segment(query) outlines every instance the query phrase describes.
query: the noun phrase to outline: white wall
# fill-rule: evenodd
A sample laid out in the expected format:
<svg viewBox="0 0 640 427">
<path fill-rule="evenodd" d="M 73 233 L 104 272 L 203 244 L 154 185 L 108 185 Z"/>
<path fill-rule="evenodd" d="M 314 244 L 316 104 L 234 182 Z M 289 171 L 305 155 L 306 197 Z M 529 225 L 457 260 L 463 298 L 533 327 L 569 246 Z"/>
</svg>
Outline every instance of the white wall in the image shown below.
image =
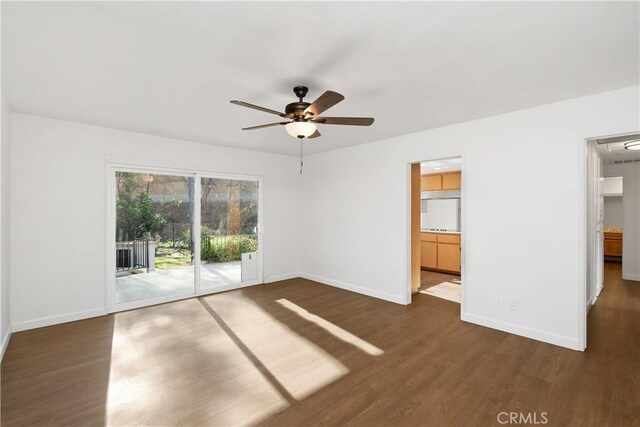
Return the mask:
<svg viewBox="0 0 640 427">
<path fill-rule="evenodd" d="M 623 209 L 623 269 L 622 273 L 624 279 L 640 281 L 640 162 L 633 163 L 613 164 L 605 164 L 604 169 L 604 177 L 623 176 L 623 195 L 622 199 Z"/>
<path fill-rule="evenodd" d="M 2 110 L 0 164 L 0 237 L 1 241 L 0 248 L 0 357 L 8 341 L 11 330 L 10 307 L 10 248 L 9 241 L 10 231 L 9 214 L 10 206 L 9 201 L 10 197 L 10 164 L 11 142 L 10 114 L 9 109 L 4 96 L 2 98 Z"/>
<path fill-rule="evenodd" d="M 586 197 L 586 252 L 587 256 L 586 260 L 587 266 L 586 277 L 587 281 L 586 286 L 587 291 L 586 294 L 585 306 L 589 309 L 602 289 L 604 278 L 604 270 L 603 239 L 602 230 L 604 222 L 604 198 L 602 194 L 603 181 L 602 174 L 602 168 L 603 162 L 594 144 L 590 142 L 587 146 Z"/>
<path fill-rule="evenodd" d="M 586 137 L 640 129 L 638 100 L 640 88 L 636 86 L 576 99 L 310 156 L 305 163 L 303 213 L 304 217 L 302 270 L 310 278 L 393 301 L 406 302 L 409 293 L 408 259 L 408 162 L 463 155 L 463 245 L 464 249 L 463 278 L 465 292 L 462 316 L 465 320 L 568 347 L 582 350 L 584 301 L 586 297 L 585 195 L 586 167 Z M 509 299 L 518 301 L 519 310 L 508 310 Z M 493 295 L 499 296 L 500 307 L 492 306 Z"/>
<path fill-rule="evenodd" d="M 604 223 L 605 227 L 623 227 L 623 196 L 609 196 L 604 198 Z"/>
<path fill-rule="evenodd" d="M 9 261 L 10 257 L 9 242 L 9 216 L 10 150 L 11 139 L 10 120 L 10 113 L 9 106 L 7 102 L 6 92 L 3 81 L 1 95 L 0 114 L 1 118 L 0 127 L 0 360 L 1 360 L 9 340 L 11 330 L 10 307 L 10 268 Z M 0 17 L 1 15 L 2 5 L 0 5 Z M 4 68 L 0 64 L 0 69 Z"/>
<path fill-rule="evenodd" d="M 12 115 L 10 245 L 15 256 L 11 257 L 11 312 L 14 329 L 24 329 L 104 313 L 106 305 L 105 225 L 105 163 L 110 160 L 264 176 L 265 213 L 264 264 L 266 282 L 302 273 L 306 277 L 396 302 L 407 303 L 409 290 L 408 259 L 408 162 L 463 155 L 464 166 L 464 320 L 581 350 L 581 315 L 585 293 L 585 196 L 586 138 L 640 129 L 638 105 L 639 87 L 633 87 L 310 156 L 305 160 L 305 174 L 300 181 L 295 157 L 231 149 L 16 114 Z M 520 309 L 508 310 L 509 300 L 517 300 Z M 492 307 L 493 296 L 499 296 L 500 307 Z M 69 259 L 84 259 L 70 268 Z"/>
<path fill-rule="evenodd" d="M 158 166 L 264 176 L 264 281 L 271 281 L 297 274 L 299 267 L 300 220 L 299 201 L 301 180 L 298 174 L 298 160 L 294 157 L 234 149 L 89 126 L 13 113 L 12 118 L 11 187 L 11 250 L 14 255 L 11 259 L 11 313 L 14 331 L 105 313 L 106 306 L 105 292 L 107 273 L 105 250 L 106 205 L 106 162 L 111 161 L 151 164 Z"/>
</svg>

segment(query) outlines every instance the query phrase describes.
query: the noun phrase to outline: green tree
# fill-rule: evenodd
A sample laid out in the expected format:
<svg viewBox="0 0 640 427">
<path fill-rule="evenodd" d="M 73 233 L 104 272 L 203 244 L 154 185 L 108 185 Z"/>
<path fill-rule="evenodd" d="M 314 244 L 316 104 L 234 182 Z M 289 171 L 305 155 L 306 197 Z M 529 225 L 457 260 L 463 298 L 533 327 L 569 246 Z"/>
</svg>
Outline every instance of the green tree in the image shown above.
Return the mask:
<svg viewBox="0 0 640 427">
<path fill-rule="evenodd" d="M 123 240 L 132 240 L 138 238 L 149 238 L 153 235 L 161 230 L 166 221 L 163 216 L 154 212 L 151 198 L 147 191 L 140 191 L 136 192 L 136 179 L 135 174 L 129 173 L 123 173 L 118 175 L 118 198 L 116 206 L 116 222 L 118 237 Z"/>
</svg>

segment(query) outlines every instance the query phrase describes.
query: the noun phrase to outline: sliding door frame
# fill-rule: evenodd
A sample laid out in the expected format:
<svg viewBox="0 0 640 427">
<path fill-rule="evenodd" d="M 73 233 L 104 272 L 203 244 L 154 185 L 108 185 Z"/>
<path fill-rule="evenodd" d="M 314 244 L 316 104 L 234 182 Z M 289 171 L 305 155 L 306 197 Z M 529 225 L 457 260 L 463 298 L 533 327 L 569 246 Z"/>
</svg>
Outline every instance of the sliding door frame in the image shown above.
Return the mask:
<svg viewBox="0 0 640 427">
<path fill-rule="evenodd" d="M 256 285 L 263 283 L 263 176 L 222 173 L 197 169 L 173 168 L 112 162 L 108 162 L 106 169 L 107 198 L 106 209 L 106 260 L 107 272 L 106 289 L 107 313 L 123 311 L 185 299 Z M 123 303 L 116 303 L 115 280 L 115 269 L 116 259 L 114 250 L 116 242 L 115 232 L 116 210 L 116 172 L 127 172 L 190 177 L 194 178 L 194 210 L 193 214 L 194 246 L 194 292 L 179 293 Z M 258 182 L 258 224 L 257 228 L 258 242 L 258 276 L 256 280 L 234 284 L 203 290 L 200 282 L 201 256 L 201 223 L 201 178 L 208 178 Z"/>
</svg>

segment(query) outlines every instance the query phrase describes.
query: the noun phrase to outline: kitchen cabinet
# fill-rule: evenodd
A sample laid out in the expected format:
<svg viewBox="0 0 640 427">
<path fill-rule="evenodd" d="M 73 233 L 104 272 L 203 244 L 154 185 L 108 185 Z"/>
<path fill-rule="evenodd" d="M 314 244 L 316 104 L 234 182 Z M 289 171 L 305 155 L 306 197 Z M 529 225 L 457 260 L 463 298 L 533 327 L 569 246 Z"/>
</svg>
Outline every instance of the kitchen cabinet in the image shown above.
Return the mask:
<svg viewBox="0 0 640 427">
<path fill-rule="evenodd" d="M 421 255 L 421 267 L 436 269 L 438 268 L 437 251 L 438 242 L 421 241 L 421 247 L 420 245 Z"/>
<path fill-rule="evenodd" d="M 461 171 L 453 171 L 451 172 L 447 172 L 432 174 L 421 175 L 421 190 L 424 191 L 461 190 Z"/>
<path fill-rule="evenodd" d="M 622 257 L 622 249 L 623 237 L 622 233 L 604 232 L 604 256 L 613 256 Z"/>
<path fill-rule="evenodd" d="M 438 243 L 437 258 L 437 268 L 441 270 L 453 271 L 460 272 L 460 245 L 456 244 Z"/>
<path fill-rule="evenodd" d="M 442 174 L 435 174 L 433 175 L 422 175 L 421 180 L 421 191 L 435 191 L 442 190 Z"/>
<path fill-rule="evenodd" d="M 461 172 L 454 172 L 452 173 L 442 173 L 442 190 L 461 190 Z"/>
<path fill-rule="evenodd" d="M 425 268 L 455 272 L 460 272 L 460 234 L 421 232 L 421 267 Z"/>
</svg>

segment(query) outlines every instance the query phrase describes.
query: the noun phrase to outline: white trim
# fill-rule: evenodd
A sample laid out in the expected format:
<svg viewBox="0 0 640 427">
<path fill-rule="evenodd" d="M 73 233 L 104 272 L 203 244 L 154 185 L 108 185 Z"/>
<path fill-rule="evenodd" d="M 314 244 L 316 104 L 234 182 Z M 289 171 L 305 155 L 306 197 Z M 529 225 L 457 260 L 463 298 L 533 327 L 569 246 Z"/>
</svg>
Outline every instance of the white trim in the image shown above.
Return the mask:
<svg viewBox="0 0 640 427">
<path fill-rule="evenodd" d="M 109 274 L 108 271 L 115 271 L 110 268 L 116 265 L 115 252 L 113 249 L 115 246 L 115 219 L 116 212 L 115 191 L 116 183 L 115 170 L 111 164 L 107 162 L 105 165 L 105 182 L 107 187 L 105 192 L 107 199 L 105 205 L 106 210 L 105 237 L 105 288 L 106 297 L 105 304 L 105 311 L 112 312 L 115 299 L 115 274 Z"/>
<path fill-rule="evenodd" d="M 225 285 L 210 289 L 206 289 L 198 294 L 197 295 L 191 292 L 176 294 L 170 294 L 163 296 L 116 304 L 113 309 L 112 313 L 116 313 L 126 311 L 154 306 L 157 305 L 206 296 L 237 289 L 253 286 L 262 284 L 258 280 L 241 283 L 237 283 Z"/>
<path fill-rule="evenodd" d="M 302 278 L 302 273 L 298 272 L 293 273 L 281 274 L 279 275 L 267 276 L 266 281 L 265 279 L 264 283 L 272 283 L 287 280 L 298 278 Z"/>
<path fill-rule="evenodd" d="M 187 299 L 197 297 L 193 292 L 182 292 L 180 293 L 173 293 L 156 297 L 117 303 L 113 303 L 112 307 L 109 311 L 109 313 L 114 313 L 152 306 Z"/>
<path fill-rule="evenodd" d="M 591 300 L 587 305 L 587 313 L 591 308 L 593 306 L 594 306 L 597 300 L 598 296 L 596 295 L 597 296 L 593 296 Z"/>
<path fill-rule="evenodd" d="M 411 304 L 412 300 L 412 292 L 413 288 L 412 279 L 412 253 L 413 249 L 412 244 L 413 235 L 412 230 L 412 188 L 413 184 L 412 173 L 412 164 L 417 162 L 407 161 L 405 164 L 405 176 L 406 182 L 405 187 L 405 222 L 406 226 L 405 233 L 405 250 L 403 254 L 403 263 L 405 266 L 405 274 L 404 299 L 403 304 Z"/>
<path fill-rule="evenodd" d="M 373 290 L 355 285 L 342 282 L 306 273 L 301 273 L 301 277 L 305 279 L 314 281 L 322 284 L 331 286 L 364 295 L 399 304 L 406 305 L 410 303 L 406 301 L 404 295 L 395 295 L 380 291 Z"/>
<path fill-rule="evenodd" d="M 9 326 L 6 333 L 5 334 L 2 338 L 2 340 L 0 344 L 0 362 L 2 361 L 10 340 L 12 332 L 12 328 L 10 324 Z"/>
<path fill-rule="evenodd" d="M 462 313 L 462 319 L 463 321 L 490 328 L 509 333 L 540 341 L 579 351 L 584 351 L 582 344 L 575 338 L 551 333 L 532 328 L 527 327 L 508 322 L 501 321 L 483 316 L 467 313 Z"/>
<path fill-rule="evenodd" d="M 201 295 L 201 190 L 202 176 L 197 173 L 193 176 L 194 181 L 193 186 L 194 194 L 194 199 L 192 217 L 192 226 L 193 234 L 191 237 L 194 250 L 193 252 L 194 282 L 194 289 L 195 295 Z"/>
<path fill-rule="evenodd" d="M 587 316 L 591 305 L 586 301 L 590 285 L 588 278 L 590 265 L 588 246 L 590 241 L 588 238 L 590 228 L 588 218 L 588 213 L 590 209 L 588 196 L 589 180 L 589 169 L 590 171 L 588 144 L 587 138 L 582 138 L 578 147 L 578 176 L 580 180 L 578 187 L 580 190 L 578 196 L 578 203 L 583 207 L 578 210 L 578 240 L 579 262 L 583 266 L 579 266 L 578 273 L 577 293 L 576 297 L 578 306 L 577 331 L 577 338 L 579 342 L 580 350 L 585 351 L 587 344 Z"/>
<path fill-rule="evenodd" d="M 598 284 L 598 287 L 596 292 L 594 302 L 600 294 L 604 287 L 604 285 L 605 284 L 602 283 Z"/>
<path fill-rule="evenodd" d="M 622 277 L 625 280 L 640 281 L 640 275 L 630 274 L 623 274 Z"/>
<path fill-rule="evenodd" d="M 197 297 L 209 295 L 227 291 L 239 289 L 254 286 L 260 285 L 263 283 L 259 280 L 252 280 L 254 281 L 240 282 L 242 283 L 223 285 L 224 286 L 219 286 L 213 289 L 208 289 L 199 294 Z"/>
<path fill-rule="evenodd" d="M 48 326 L 96 317 L 107 315 L 107 311 L 103 307 L 83 311 L 51 316 L 20 322 L 12 323 L 12 331 L 16 332 Z"/>
</svg>

